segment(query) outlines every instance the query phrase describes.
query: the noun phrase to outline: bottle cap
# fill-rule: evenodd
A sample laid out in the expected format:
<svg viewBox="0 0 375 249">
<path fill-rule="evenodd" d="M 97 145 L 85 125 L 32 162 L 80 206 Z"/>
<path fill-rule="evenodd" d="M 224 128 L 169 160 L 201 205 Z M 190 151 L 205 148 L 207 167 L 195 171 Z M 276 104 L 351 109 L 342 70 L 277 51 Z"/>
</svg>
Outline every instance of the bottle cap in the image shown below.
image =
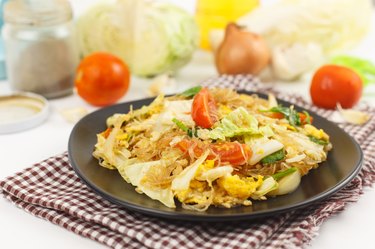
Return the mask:
<svg viewBox="0 0 375 249">
<path fill-rule="evenodd" d="M 32 128 L 44 122 L 48 116 L 49 112 L 49 105 L 47 100 L 43 97 L 39 95 L 33 93 L 23 92 L 18 92 L 8 95 L 4 95 L 0 96 L 0 134 L 12 133 Z"/>
</svg>

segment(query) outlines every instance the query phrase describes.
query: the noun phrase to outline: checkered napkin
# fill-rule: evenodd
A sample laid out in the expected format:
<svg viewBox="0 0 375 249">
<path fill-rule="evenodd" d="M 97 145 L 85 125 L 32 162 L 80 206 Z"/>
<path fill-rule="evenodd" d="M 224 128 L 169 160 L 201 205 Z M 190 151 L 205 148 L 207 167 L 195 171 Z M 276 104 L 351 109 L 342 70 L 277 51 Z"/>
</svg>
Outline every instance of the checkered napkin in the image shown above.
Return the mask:
<svg viewBox="0 0 375 249">
<path fill-rule="evenodd" d="M 52 157 L 5 179 L 0 182 L 0 191 L 4 197 L 17 206 L 36 216 L 47 220 L 73 232 L 94 240 L 113 248 L 132 248 L 136 249 L 145 248 L 227 248 L 303 248 L 316 235 L 321 224 L 332 215 L 343 210 L 347 203 L 356 201 L 362 192 L 363 186 L 370 186 L 375 180 L 375 118 L 373 117 L 368 123 L 362 126 L 357 126 L 345 124 L 340 125 L 360 143 L 365 157 L 363 166 L 359 174 L 346 187 L 327 199 L 307 208 L 292 211 L 278 215 L 257 220 L 228 223 L 195 223 L 183 221 L 173 221 L 147 216 L 127 210 L 109 202 L 91 191 L 76 175 L 69 163 L 67 153 Z M 250 76 L 243 76 L 231 77 L 227 76 L 208 80 L 203 85 L 228 87 L 247 90 L 265 92 L 269 90 Z M 314 111 L 323 116 L 329 117 L 333 112 L 313 107 L 299 96 L 276 93 L 278 97 Z M 359 108 L 374 115 L 375 108 L 364 105 Z"/>
</svg>

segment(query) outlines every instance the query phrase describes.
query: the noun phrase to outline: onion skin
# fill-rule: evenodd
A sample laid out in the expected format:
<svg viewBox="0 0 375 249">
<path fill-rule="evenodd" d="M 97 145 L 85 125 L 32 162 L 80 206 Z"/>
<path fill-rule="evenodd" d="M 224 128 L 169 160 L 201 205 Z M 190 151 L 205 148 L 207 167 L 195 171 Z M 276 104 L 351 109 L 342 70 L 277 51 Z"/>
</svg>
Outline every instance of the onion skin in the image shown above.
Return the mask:
<svg viewBox="0 0 375 249">
<path fill-rule="evenodd" d="M 271 55 L 270 51 L 262 37 L 254 33 L 242 30 L 239 26 L 233 23 L 229 23 L 226 28 L 224 40 L 220 45 L 215 54 L 215 63 L 219 74 L 252 74 L 256 75 L 262 71 L 270 62 Z"/>
</svg>

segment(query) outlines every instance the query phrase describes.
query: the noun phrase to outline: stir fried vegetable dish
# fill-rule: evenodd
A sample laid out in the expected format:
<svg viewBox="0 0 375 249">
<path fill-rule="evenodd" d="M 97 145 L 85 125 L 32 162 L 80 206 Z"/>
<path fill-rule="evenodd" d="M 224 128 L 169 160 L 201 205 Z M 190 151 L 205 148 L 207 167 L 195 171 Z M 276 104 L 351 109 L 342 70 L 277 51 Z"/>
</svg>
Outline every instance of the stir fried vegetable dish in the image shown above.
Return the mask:
<svg viewBox="0 0 375 249">
<path fill-rule="evenodd" d="M 166 97 L 161 95 L 154 99 L 152 103 L 137 110 L 131 109 L 128 113 L 118 114 L 108 117 L 106 130 L 98 134 L 93 156 L 98 159 L 100 165 L 109 169 L 117 169 L 126 182 L 135 186 L 136 191 L 162 203 L 167 207 L 175 208 L 179 201 L 184 208 L 203 211 L 212 206 L 230 208 L 242 205 L 252 205 L 252 200 L 263 200 L 292 192 L 299 186 L 301 177 L 327 159 L 327 153 L 332 147 L 328 134 L 313 125 L 313 118 L 305 111 L 299 112 L 292 106 L 278 105 L 275 98 L 263 99 L 256 95 L 240 94 L 231 89 L 195 87 L 177 95 Z"/>
</svg>

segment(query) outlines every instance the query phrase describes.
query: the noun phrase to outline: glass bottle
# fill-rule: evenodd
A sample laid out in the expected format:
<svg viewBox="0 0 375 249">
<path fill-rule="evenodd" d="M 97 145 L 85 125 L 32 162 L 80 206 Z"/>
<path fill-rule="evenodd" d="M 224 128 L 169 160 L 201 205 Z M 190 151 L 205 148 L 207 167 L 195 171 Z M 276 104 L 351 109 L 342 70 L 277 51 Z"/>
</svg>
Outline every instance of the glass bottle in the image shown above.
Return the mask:
<svg viewBox="0 0 375 249">
<path fill-rule="evenodd" d="M 248 13 L 254 9 L 259 6 L 259 0 L 197 0 L 196 11 L 196 20 L 200 29 L 200 47 L 203 49 L 210 50 L 209 32 L 213 29 L 224 29 L 226 25 L 230 22 L 236 21 L 240 17 Z"/>
<path fill-rule="evenodd" d="M 4 40 L 7 72 L 8 80 L 12 89 L 18 91 L 25 91 L 37 93 L 49 98 L 53 98 L 58 97 L 72 93 L 74 82 L 75 71 L 78 61 L 78 54 L 72 20 L 72 9 L 68 0 L 9 0 L 4 7 L 4 26 L 2 32 Z"/>
</svg>

